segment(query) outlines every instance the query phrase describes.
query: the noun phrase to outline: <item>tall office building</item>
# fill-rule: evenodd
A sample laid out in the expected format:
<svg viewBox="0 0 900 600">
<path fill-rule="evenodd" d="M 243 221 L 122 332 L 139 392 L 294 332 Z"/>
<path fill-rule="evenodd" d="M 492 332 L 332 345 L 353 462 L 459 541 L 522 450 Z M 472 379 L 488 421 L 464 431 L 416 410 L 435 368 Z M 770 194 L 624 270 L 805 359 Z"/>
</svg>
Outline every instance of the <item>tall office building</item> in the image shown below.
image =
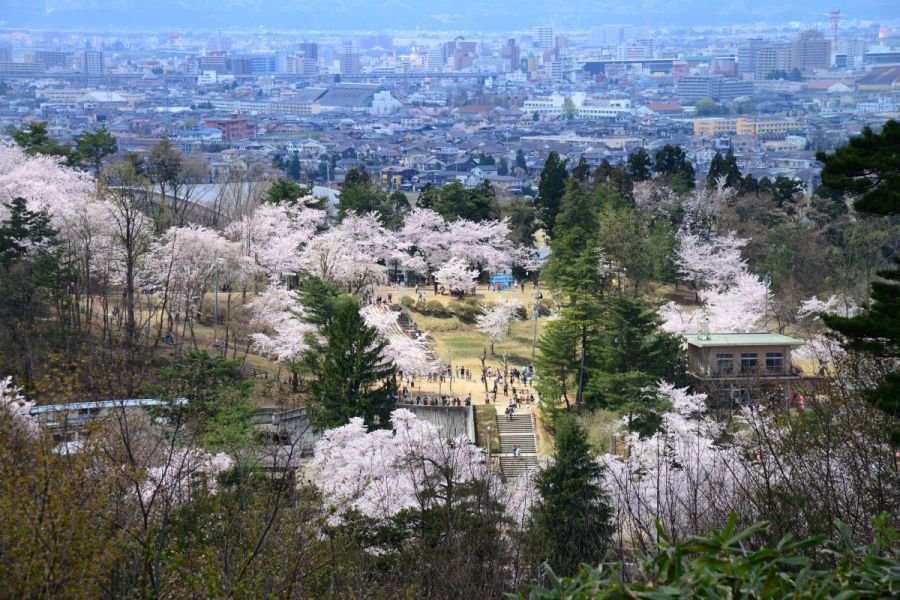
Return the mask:
<svg viewBox="0 0 900 600">
<path fill-rule="evenodd" d="M 104 65 L 103 52 L 94 50 L 84 50 L 82 58 L 82 73 L 89 75 L 102 75 L 104 72 Z"/>
<path fill-rule="evenodd" d="M 355 43 L 349 41 L 342 44 L 338 58 L 339 62 L 340 72 L 343 75 L 357 76 L 361 74 L 359 55 L 359 49 Z"/>
<path fill-rule="evenodd" d="M 442 43 L 430 48 L 427 53 L 426 60 L 427 70 L 431 72 L 436 72 L 442 70 L 446 62 L 445 45 Z"/>
<path fill-rule="evenodd" d="M 809 30 L 801 33 L 798 38 L 793 44 L 793 66 L 801 70 L 821 69 L 828 68 L 831 63 L 831 41 L 825 38 L 821 32 L 813 30 Z"/>
<path fill-rule="evenodd" d="M 298 51 L 303 54 L 304 58 L 310 59 L 314 61 L 318 61 L 318 43 L 314 42 L 310 42 L 306 41 L 299 44 Z"/>
<path fill-rule="evenodd" d="M 627 25 L 622 27 L 622 42 L 627 44 L 639 41 L 640 40 L 645 40 L 650 38 L 650 31 L 645 27 L 640 27 Z"/>
<path fill-rule="evenodd" d="M 514 38 L 509 38 L 501 50 L 501 57 L 503 60 L 504 69 L 507 71 L 515 71 L 519 69 L 520 59 L 520 49 Z"/>
<path fill-rule="evenodd" d="M 752 38 L 741 41 L 738 46 L 737 52 L 738 60 L 737 68 L 740 75 L 754 75 L 756 72 L 756 67 L 757 55 L 760 49 L 766 45 L 765 41 L 761 38 Z"/>
<path fill-rule="evenodd" d="M 34 62 L 41 64 L 47 69 L 69 70 L 72 66 L 72 52 L 46 50 L 37 50 L 34 57 Z"/>
<path fill-rule="evenodd" d="M 755 70 L 754 75 L 756 79 L 761 80 L 768 78 L 775 71 L 782 71 L 789 72 L 794 68 L 793 49 L 790 45 L 767 45 L 757 49 L 755 61 Z"/>
<path fill-rule="evenodd" d="M 13 62 L 12 54 L 12 50 L 11 46 L 7 45 L 2 45 L 0 48 L 0 62 Z"/>
<path fill-rule="evenodd" d="M 545 51 L 555 48 L 556 44 L 555 32 L 553 26 L 541 26 L 533 28 L 533 40 L 536 47 Z"/>
</svg>

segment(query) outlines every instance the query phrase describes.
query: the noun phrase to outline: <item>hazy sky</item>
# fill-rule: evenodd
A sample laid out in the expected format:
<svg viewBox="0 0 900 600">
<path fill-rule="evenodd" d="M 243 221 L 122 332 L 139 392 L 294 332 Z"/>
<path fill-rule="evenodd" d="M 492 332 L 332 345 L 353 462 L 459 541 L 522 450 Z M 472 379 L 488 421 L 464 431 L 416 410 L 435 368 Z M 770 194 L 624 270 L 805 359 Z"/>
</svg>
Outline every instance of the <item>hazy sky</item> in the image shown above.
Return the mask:
<svg viewBox="0 0 900 600">
<path fill-rule="evenodd" d="M 191 29 L 210 29 L 229 26 L 310 29 L 384 31 L 415 28 L 448 30 L 461 29 L 496 31 L 526 29 L 538 24 L 553 23 L 562 28 L 580 29 L 610 23 L 629 23 L 661 27 L 667 25 L 723 25 L 748 22 L 827 21 L 826 11 L 840 7 L 849 18 L 880 20 L 900 18 L 900 0 L 855 0 L 851 2 L 826 4 L 819 0 L 417 0 L 330 0 L 323 2 L 304 0 L 0 0 L 0 23 L 7 27 L 113 27 Z"/>
</svg>

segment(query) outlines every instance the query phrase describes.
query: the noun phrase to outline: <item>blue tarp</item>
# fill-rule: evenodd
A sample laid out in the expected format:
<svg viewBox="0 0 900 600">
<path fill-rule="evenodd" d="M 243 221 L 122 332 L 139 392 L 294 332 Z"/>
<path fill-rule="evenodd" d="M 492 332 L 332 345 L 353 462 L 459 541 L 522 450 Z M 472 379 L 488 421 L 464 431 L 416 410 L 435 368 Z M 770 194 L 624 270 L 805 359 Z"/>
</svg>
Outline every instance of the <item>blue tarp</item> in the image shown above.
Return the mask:
<svg viewBox="0 0 900 600">
<path fill-rule="evenodd" d="M 514 284 L 514 280 L 511 274 L 507 273 L 499 273 L 494 275 L 490 278 L 491 287 L 495 289 L 498 283 L 502 289 L 506 289 L 512 287 Z"/>
</svg>

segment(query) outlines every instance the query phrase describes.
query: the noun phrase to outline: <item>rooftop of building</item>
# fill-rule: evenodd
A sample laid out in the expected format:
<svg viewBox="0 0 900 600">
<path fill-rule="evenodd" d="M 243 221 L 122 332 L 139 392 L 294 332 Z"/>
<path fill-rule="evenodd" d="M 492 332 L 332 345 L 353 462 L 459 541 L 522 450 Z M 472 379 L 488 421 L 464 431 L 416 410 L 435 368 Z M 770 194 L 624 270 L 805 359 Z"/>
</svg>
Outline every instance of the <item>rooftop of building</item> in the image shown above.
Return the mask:
<svg viewBox="0 0 900 600">
<path fill-rule="evenodd" d="M 804 345 L 803 341 L 780 334 L 767 332 L 758 332 L 756 333 L 708 333 L 682 334 L 689 345 L 701 347 L 728 346 L 797 346 Z"/>
</svg>

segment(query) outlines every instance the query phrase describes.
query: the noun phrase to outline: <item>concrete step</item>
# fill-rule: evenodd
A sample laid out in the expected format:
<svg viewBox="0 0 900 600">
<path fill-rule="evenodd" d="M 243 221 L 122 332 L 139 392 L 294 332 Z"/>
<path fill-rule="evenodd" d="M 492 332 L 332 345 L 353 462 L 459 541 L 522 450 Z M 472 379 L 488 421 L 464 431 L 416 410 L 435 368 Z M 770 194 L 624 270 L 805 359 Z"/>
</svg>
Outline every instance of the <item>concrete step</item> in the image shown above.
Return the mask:
<svg viewBox="0 0 900 600">
<path fill-rule="evenodd" d="M 537 457 L 534 455 L 525 454 L 517 456 L 505 455 L 499 456 L 501 470 L 505 477 L 509 478 L 513 477 L 517 477 L 524 472 L 537 466 Z"/>
</svg>

